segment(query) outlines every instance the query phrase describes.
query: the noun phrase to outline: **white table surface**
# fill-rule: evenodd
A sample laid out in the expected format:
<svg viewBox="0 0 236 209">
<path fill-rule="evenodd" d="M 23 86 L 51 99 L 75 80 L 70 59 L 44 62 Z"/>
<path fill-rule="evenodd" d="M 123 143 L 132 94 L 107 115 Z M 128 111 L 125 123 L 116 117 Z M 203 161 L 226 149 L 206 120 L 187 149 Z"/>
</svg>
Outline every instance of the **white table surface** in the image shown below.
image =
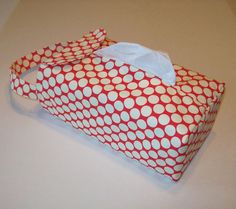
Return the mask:
<svg viewBox="0 0 236 209">
<path fill-rule="evenodd" d="M 202 0 L 198 1 L 184 0 L 177 1 L 173 0 L 147 0 L 139 1 L 123 0 L 117 1 L 107 0 L 91 1 L 61 0 L 20 1 L 14 0 L 10 2 L 6 0 L 2 2 L 2 10 L 7 11 L 0 14 L 2 19 L 0 27 L 0 209 L 90 209 L 95 208 L 108 209 L 152 209 L 156 208 L 167 209 L 173 208 L 178 209 L 209 209 L 231 209 L 236 208 L 236 136 L 236 107 L 236 9 L 234 0 Z M 109 37 L 119 41 L 137 42 L 151 48 L 168 52 L 174 62 L 212 77 L 226 82 L 226 93 L 214 127 L 209 137 L 190 165 L 182 178 L 178 183 L 174 183 L 159 175 L 107 148 L 101 144 L 85 136 L 49 115 L 36 103 L 9 93 L 9 74 L 8 67 L 17 57 L 46 45 L 57 41 L 77 39 L 85 32 L 101 26 L 107 30 Z M 8 7 L 10 3 L 15 6 Z"/>
</svg>

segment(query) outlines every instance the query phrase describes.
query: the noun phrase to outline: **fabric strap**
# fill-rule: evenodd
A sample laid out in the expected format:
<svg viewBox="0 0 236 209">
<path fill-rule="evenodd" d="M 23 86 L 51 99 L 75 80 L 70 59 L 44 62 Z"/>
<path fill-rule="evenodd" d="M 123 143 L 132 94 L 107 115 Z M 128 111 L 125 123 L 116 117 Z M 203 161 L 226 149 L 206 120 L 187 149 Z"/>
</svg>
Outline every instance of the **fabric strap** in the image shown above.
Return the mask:
<svg viewBox="0 0 236 209">
<path fill-rule="evenodd" d="M 100 28 L 85 35 L 80 39 L 75 41 L 62 42 L 48 46 L 30 53 L 20 58 L 13 63 L 10 67 L 10 86 L 13 91 L 19 95 L 34 100 L 38 99 L 37 95 L 36 84 L 30 83 L 22 78 L 21 79 L 22 74 L 32 68 L 41 64 L 52 65 L 52 66 L 57 65 L 62 65 L 66 63 L 71 62 L 75 60 L 82 59 L 87 56 L 100 47 L 103 42 L 105 41 L 106 33 L 104 29 Z"/>
</svg>

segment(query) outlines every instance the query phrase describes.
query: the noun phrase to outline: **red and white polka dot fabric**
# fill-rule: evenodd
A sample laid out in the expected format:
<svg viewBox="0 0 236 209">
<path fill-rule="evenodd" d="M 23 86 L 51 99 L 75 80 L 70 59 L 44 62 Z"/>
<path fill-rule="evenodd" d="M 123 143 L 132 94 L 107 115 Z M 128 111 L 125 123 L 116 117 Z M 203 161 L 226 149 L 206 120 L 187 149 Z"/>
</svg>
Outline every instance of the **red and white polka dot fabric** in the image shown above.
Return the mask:
<svg viewBox="0 0 236 209">
<path fill-rule="evenodd" d="M 98 29 L 79 40 L 56 44 L 33 52 L 17 60 L 11 67 L 11 88 L 18 94 L 33 99 L 37 99 L 44 109 L 67 123 L 117 150 L 164 175 L 168 176 L 177 181 L 181 176 L 188 165 L 207 137 L 213 125 L 224 91 L 224 84 L 193 71 L 174 64 L 177 78 L 176 86 L 170 86 L 154 75 L 125 63 L 104 57 L 97 56 L 93 52 L 99 48 L 108 46 L 116 42 L 106 38 L 106 33 L 104 29 Z M 36 84 L 31 84 L 19 77 L 22 73 L 36 65 L 39 65 Z"/>
</svg>

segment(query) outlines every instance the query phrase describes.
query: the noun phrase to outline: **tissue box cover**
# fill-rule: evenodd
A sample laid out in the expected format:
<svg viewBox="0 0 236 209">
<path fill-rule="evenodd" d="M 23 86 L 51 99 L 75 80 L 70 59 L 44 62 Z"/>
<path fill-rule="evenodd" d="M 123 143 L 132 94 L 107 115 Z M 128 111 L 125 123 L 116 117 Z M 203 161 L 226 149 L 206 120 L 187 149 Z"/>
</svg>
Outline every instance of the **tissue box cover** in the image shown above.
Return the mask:
<svg viewBox="0 0 236 209">
<path fill-rule="evenodd" d="M 176 85 L 170 86 L 157 77 L 142 70 L 125 63 L 104 57 L 96 56 L 93 52 L 98 48 L 108 46 L 116 42 L 106 39 L 106 33 L 104 29 L 99 29 L 86 35 L 81 40 L 56 44 L 34 52 L 17 60 L 11 67 L 11 87 L 16 93 L 32 99 L 37 99 L 45 110 L 76 128 L 117 150 L 164 175 L 168 176 L 175 181 L 179 179 L 211 131 L 217 112 L 219 108 L 224 90 L 224 83 L 211 79 L 201 74 L 177 65 L 173 65 L 176 72 Z M 36 85 L 30 84 L 18 77 L 30 67 L 40 64 Z"/>
</svg>

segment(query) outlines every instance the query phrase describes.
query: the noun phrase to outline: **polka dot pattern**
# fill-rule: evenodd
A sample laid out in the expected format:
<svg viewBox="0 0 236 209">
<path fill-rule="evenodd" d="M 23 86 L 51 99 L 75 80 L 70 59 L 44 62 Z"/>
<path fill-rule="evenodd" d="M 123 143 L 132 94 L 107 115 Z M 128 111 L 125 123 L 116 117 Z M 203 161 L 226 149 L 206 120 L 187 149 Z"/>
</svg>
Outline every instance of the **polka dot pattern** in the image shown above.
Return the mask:
<svg viewBox="0 0 236 209">
<path fill-rule="evenodd" d="M 92 52 L 97 49 L 116 43 L 104 37 L 106 33 L 103 29 L 99 29 L 76 41 L 57 44 L 34 52 L 16 61 L 11 68 L 11 87 L 17 94 L 39 100 L 42 106 L 49 112 L 67 123 L 106 144 L 145 165 L 177 181 L 204 141 L 212 128 L 221 100 L 224 89 L 224 84 L 208 78 L 198 73 L 185 69 L 180 66 L 174 65 L 177 78 L 176 86 L 170 86 L 166 84 L 159 78 L 127 64 L 104 57 L 99 57 Z M 19 76 L 28 69 L 40 64 L 37 76 L 37 84 L 33 85 L 22 80 Z"/>
<path fill-rule="evenodd" d="M 43 73 L 47 78 L 51 77 L 52 71 L 59 73 L 61 69 L 61 66 L 55 66 L 65 64 L 63 71 L 70 71 L 71 66 L 66 64 L 66 63 L 81 59 L 90 54 L 95 50 L 103 45 L 103 47 L 115 42 L 105 38 L 106 32 L 104 29 L 98 29 L 86 35 L 84 35 L 82 39 L 75 41 L 71 41 L 63 43 L 58 43 L 33 52 L 27 55 L 22 57 L 14 62 L 10 67 L 11 75 L 11 89 L 20 95 L 34 100 L 38 99 L 36 88 L 36 85 L 30 83 L 20 78 L 23 73 L 31 68 L 41 64 L 45 68 L 44 71 L 38 74 L 38 79 L 41 80 Z M 73 74 L 67 74 L 63 75 L 59 74 L 58 80 L 62 83 L 66 80 L 70 80 L 74 79 Z M 45 66 L 51 65 L 53 67 L 47 67 Z M 53 86 L 53 82 L 51 78 L 51 84 Z M 48 83 L 43 82 L 46 86 Z"/>
</svg>

